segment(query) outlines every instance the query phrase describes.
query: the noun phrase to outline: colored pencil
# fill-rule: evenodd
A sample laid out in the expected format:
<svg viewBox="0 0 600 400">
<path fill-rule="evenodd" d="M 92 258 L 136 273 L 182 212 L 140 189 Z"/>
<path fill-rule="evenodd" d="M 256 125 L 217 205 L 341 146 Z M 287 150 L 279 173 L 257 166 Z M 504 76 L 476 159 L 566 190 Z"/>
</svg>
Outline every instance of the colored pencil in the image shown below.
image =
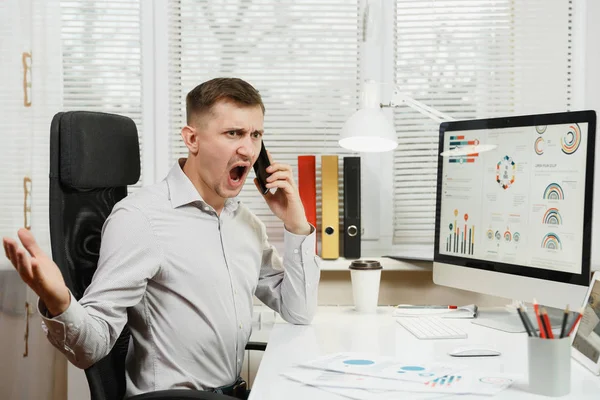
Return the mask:
<svg viewBox="0 0 600 400">
<path fill-rule="evenodd" d="M 533 302 L 533 304 L 536 317 L 538 325 L 539 331 L 539 337 L 541 338 L 545 338 L 546 336 L 543 327 L 542 322 L 539 311 L 539 304 L 538 304 L 536 299 L 534 297 Z"/>
<path fill-rule="evenodd" d="M 576 326 L 581 319 L 585 309 L 585 307 L 582 307 L 582 308 L 573 322 L 571 326 L 568 331 L 567 336 L 570 336 L 571 334 L 574 330 Z"/>
<path fill-rule="evenodd" d="M 522 306 L 521 309 L 525 322 L 529 327 L 532 333 L 533 338 L 534 337 L 538 337 L 538 335 L 535 328 L 528 315 L 525 309 L 526 308 Z"/>
<path fill-rule="evenodd" d="M 546 332 L 547 338 L 551 339 L 555 339 L 553 334 L 551 325 L 547 312 L 545 308 L 542 308 L 541 312 L 542 314 L 542 321 L 544 322 L 546 329 L 547 327 Z"/>
<path fill-rule="evenodd" d="M 517 311 L 522 322 L 524 326 L 529 337 L 531 337 L 533 336 L 531 331 L 523 316 L 524 312 L 521 307 L 517 307 Z"/>
<path fill-rule="evenodd" d="M 568 318 L 569 312 L 569 306 L 567 305 L 565 309 L 561 326 L 560 338 L 564 338 L 565 336 L 565 330 Z"/>
</svg>

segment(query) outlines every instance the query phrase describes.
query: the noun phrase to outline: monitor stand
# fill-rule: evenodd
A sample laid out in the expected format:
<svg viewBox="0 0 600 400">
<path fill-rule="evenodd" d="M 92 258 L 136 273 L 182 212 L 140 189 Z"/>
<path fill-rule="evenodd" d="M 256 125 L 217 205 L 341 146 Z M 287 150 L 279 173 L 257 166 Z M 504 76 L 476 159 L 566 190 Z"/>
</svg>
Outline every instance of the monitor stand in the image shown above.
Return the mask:
<svg viewBox="0 0 600 400">
<path fill-rule="evenodd" d="M 524 333 L 526 331 L 516 310 L 510 310 L 508 307 L 503 309 L 480 311 L 477 318 L 476 318 L 471 322 L 474 324 L 510 333 Z M 545 307 L 548 313 L 551 325 L 553 330 L 560 330 L 562 321 L 563 310 L 556 309 Z M 537 329 L 537 321 L 533 310 L 533 306 L 529 306 L 527 312 L 528 316 L 530 320 Z"/>
</svg>

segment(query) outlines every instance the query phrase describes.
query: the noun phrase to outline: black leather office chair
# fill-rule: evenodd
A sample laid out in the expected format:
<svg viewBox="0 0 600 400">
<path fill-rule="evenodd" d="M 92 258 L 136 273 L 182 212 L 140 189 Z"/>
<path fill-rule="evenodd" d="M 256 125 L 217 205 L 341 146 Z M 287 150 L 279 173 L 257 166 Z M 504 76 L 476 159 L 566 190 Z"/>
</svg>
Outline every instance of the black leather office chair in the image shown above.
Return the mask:
<svg viewBox="0 0 600 400">
<path fill-rule="evenodd" d="M 127 195 L 127 186 L 137 182 L 140 175 L 139 143 L 135 123 L 129 118 L 117 115 L 93 112 L 74 111 L 56 114 L 52 120 L 50 146 L 50 228 L 52 255 L 74 297 L 79 301 L 93 276 L 98 263 L 102 226 L 115 204 Z M 89 386 L 92 400 L 112 400 L 123 399 L 125 392 L 125 360 L 130 338 L 130 331 L 126 326 L 109 354 L 85 371 Z M 234 398 L 209 392 L 185 390 L 165 390 L 132 397 L 131 400 L 169 400 L 190 399 L 223 400 Z M 266 344 L 252 343 L 249 347 L 264 350 Z"/>
</svg>

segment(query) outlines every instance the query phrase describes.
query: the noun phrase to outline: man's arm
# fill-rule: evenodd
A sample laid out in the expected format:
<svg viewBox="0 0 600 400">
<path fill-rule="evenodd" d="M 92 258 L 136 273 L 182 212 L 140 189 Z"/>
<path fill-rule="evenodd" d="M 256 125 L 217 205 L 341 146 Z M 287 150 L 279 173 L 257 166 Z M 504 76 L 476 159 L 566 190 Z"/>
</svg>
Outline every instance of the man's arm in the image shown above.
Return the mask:
<svg viewBox="0 0 600 400">
<path fill-rule="evenodd" d="M 107 355 L 114 345 L 127 321 L 127 308 L 132 307 L 139 303 L 145 292 L 147 283 L 159 270 L 163 255 L 147 219 L 138 209 L 117 205 L 105 223 L 103 229 L 99 261 L 92 282 L 78 303 L 73 297 L 68 308 L 59 315 L 50 318 L 45 305 L 41 298 L 38 306 L 43 319 L 49 341 L 76 366 L 83 369 L 87 368 Z"/>
<path fill-rule="evenodd" d="M 263 242 L 263 255 L 259 281 L 255 294 L 265 304 L 280 314 L 285 321 L 296 324 L 309 324 L 316 313 L 318 287 L 320 275 L 319 262 L 319 257 L 315 255 L 316 229 L 311 226 L 312 232 L 307 236 L 294 234 L 286 230 L 284 238 L 285 249 L 283 260 L 278 254 L 275 248 L 269 244 L 265 234 Z"/>
<path fill-rule="evenodd" d="M 266 186 L 269 190 L 275 189 L 275 193 L 268 191 L 263 197 L 271 210 L 284 224 L 285 230 L 284 243 L 285 247 L 283 261 L 278 255 L 276 251 L 268 242 L 265 226 L 262 227 L 263 237 L 263 253 L 261 269 L 256 295 L 262 301 L 281 315 L 287 322 L 299 324 L 308 324 L 312 319 L 316 310 L 319 276 L 320 278 L 319 259 L 314 253 L 316 238 L 315 228 L 308 223 L 303 205 L 289 165 L 273 162 L 271 154 L 267 151 L 271 164 L 266 170 L 269 174 Z M 262 192 L 256 178 L 254 183 L 261 194 Z"/>
</svg>

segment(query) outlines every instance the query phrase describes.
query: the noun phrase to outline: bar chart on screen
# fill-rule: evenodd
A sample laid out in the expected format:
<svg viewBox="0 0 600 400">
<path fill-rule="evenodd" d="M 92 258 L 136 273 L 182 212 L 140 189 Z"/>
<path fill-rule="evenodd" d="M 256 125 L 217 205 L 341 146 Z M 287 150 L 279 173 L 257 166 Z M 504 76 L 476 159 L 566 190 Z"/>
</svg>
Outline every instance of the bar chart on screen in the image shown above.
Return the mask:
<svg viewBox="0 0 600 400">
<path fill-rule="evenodd" d="M 469 139 L 462 135 L 456 136 L 450 136 L 450 152 L 454 154 L 448 157 L 448 162 L 461 164 L 474 163 L 479 156 L 479 153 L 475 150 L 479 144 L 479 139 Z"/>
<path fill-rule="evenodd" d="M 468 226 L 468 222 L 469 216 L 466 212 L 462 217 L 464 221 L 464 226 L 459 218 L 459 209 L 454 209 L 454 223 L 450 222 L 448 226 L 449 230 L 450 231 L 446 240 L 446 251 L 458 254 L 466 254 L 473 255 L 475 242 L 475 225 Z M 460 220 L 461 225 L 458 224 Z"/>
</svg>

